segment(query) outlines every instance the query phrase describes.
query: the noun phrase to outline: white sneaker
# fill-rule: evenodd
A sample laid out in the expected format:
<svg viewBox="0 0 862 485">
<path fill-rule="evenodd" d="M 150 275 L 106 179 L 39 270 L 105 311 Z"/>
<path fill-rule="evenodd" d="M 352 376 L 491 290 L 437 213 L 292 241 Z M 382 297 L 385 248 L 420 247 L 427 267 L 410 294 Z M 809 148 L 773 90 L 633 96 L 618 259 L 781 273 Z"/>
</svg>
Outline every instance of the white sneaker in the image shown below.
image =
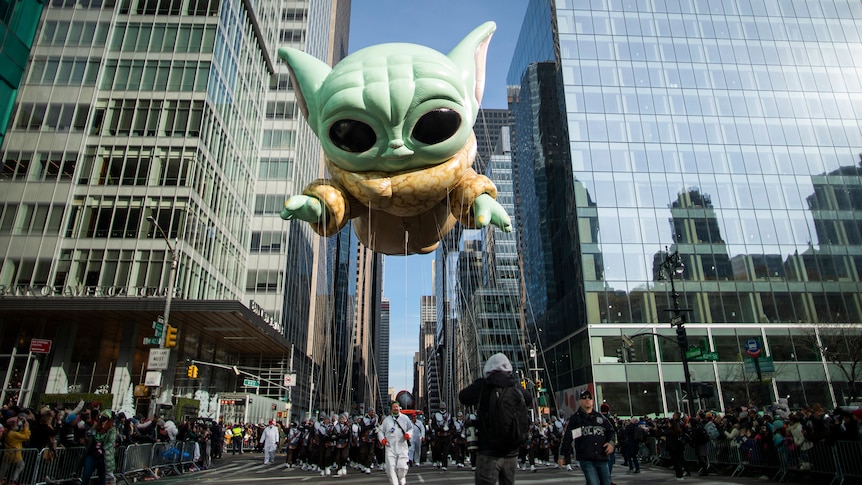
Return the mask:
<svg viewBox="0 0 862 485">
<path fill-rule="evenodd" d="M 530 470 L 532 472 L 536 472 L 537 470 L 535 466 L 536 465 L 531 465 Z"/>
<path fill-rule="evenodd" d="M 462 463 L 458 463 L 457 466 L 459 468 L 463 468 L 464 466 L 464 464 Z"/>
<path fill-rule="evenodd" d="M 321 477 L 325 476 L 325 471 L 322 470 L 319 472 Z"/>
<path fill-rule="evenodd" d="M 371 469 L 367 467 L 364 469 L 364 473 L 367 474 L 371 474 Z"/>
<path fill-rule="evenodd" d="M 331 474 L 331 470 L 330 468 L 326 468 L 325 472 L 325 476 L 330 476 Z"/>
<path fill-rule="evenodd" d="M 568 471 L 572 471 L 573 470 L 571 465 L 570 464 L 566 466 L 566 470 Z"/>
<path fill-rule="evenodd" d="M 442 471 L 447 471 L 447 467 L 444 466 L 442 467 L 441 468 Z"/>
</svg>

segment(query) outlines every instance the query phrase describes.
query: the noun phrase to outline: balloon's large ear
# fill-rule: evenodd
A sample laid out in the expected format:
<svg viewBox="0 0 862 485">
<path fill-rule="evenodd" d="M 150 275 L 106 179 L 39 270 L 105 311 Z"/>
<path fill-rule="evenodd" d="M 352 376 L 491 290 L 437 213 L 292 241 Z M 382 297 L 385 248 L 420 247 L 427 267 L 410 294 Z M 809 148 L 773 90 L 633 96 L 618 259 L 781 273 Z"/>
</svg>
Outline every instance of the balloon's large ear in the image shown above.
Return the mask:
<svg viewBox="0 0 862 485">
<path fill-rule="evenodd" d="M 472 84 L 476 107 L 480 106 L 483 95 L 485 80 L 486 57 L 489 43 L 492 36 L 496 29 L 496 25 L 492 20 L 482 24 L 470 33 L 446 56 L 460 67 L 465 77 L 465 82 L 468 86 Z"/>
<path fill-rule="evenodd" d="M 316 107 L 317 94 L 323 83 L 331 71 L 331 67 L 316 58 L 297 49 L 283 47 L 278 49 L 278 54 L 287 64 L 300 109 L 310 126 L 316 129 L 317 105 Z"/>
</svg>

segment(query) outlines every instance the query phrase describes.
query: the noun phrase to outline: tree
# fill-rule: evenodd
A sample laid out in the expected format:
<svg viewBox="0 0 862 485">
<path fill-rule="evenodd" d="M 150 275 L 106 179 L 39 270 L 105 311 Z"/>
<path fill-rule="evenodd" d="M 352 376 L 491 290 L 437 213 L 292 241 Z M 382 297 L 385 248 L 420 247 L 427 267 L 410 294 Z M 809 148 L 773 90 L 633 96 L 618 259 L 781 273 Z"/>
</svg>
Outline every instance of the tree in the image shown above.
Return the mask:
<svg viewBox="0 0 862 485">
<path fill-rule="evenodd" d="M 135 411 L 134 406 L 135 405 L 134 390 L 133 391 L 134 385 L 130 382 L 125 392 L 122 396 L 122 399 L 119 406 L 117 408 L 117 413 L 121 412 L 130 417 L 135 415 Z"/>
<path fill-rule="evenodd" d="M 199 402 L 199 415 L 203 417 L 210 417 L 210 400 L 210 395 L 208 391 L 199 389 L 195 391 L 194 395 L 194 399 L 197 399 Z M 215 408 L 211 411 L 214 412 Z"/>
<path fill-rule="evenodd" d="M 848 324 L 836 324 L 817 326 L 808 337 L 826 361 L 832 364 L 832 368 L 838 370 L 841 378 L 846 384 L 848 402 L 853 401 L 860 397 L 859 381 L 862 376 L 862 334 L 858 325 Z M 838 376 L 833 375 L 833 381 L 838 381 Z"/>
</svg>

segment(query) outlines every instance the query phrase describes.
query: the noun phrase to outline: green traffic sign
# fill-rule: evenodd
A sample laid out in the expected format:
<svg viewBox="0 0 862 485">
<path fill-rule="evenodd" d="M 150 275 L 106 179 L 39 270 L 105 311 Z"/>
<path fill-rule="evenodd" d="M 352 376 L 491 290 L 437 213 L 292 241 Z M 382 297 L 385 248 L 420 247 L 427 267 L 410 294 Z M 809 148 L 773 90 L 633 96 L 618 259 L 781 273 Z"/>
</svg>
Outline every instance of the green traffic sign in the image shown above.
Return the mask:
<svg viewBox="0 0 862 485">
<path fill-rule="evenodd" d="M 690 358 L 690 360 L 695 361 L 715 361 L 719 360 L 718 353 L 716 352 L 704 352 L 696 357 Z"/>
<path fill-rule="evenodd" d="M 701 348 L 697 347 L 693 347 L 686 351 L 685 354 L 687 359 L 695 359 L 700 358 L 703 352 Z"/>
<path fill-rule="evenodd" d="M 152 338 L 148 337 L 144 337 L 146 338 L 143 338 L 143 344 L 146 345 L 159 345 L 160 341 L 161 340 L 157 337 Z"/>
<path fill-rule="evenodd" d="M 243 384 L 244 386 L 249 387 L 259 387 L 259 381 L 251 379 L 244 379 Z"/>
</svg>

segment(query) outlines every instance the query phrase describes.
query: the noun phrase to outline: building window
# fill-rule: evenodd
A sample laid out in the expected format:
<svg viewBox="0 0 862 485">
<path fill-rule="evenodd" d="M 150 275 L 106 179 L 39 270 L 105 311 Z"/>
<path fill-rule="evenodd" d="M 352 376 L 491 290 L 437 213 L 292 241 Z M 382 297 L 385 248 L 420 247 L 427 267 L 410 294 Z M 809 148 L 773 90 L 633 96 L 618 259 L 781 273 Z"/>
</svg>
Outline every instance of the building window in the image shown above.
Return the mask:
<svg viewBox="0 0 862 485">
<path fill-rule="evenodd" d="M 250 251 L 258 253 L 277 253 L 281 252 L 282 248 L 286 246 L 286 241 L 287 237 L 285 232 L 262 232 L 256 231 L 252 233 Z"/>
<path fill-rule="evenodd" d="M 292 178 L 293 163 L 293 159 L 289 158 L 262 158 L 259 167 L 259 171 L 258 175 L 261 180 L 288 180 Z"/>
</svg>

